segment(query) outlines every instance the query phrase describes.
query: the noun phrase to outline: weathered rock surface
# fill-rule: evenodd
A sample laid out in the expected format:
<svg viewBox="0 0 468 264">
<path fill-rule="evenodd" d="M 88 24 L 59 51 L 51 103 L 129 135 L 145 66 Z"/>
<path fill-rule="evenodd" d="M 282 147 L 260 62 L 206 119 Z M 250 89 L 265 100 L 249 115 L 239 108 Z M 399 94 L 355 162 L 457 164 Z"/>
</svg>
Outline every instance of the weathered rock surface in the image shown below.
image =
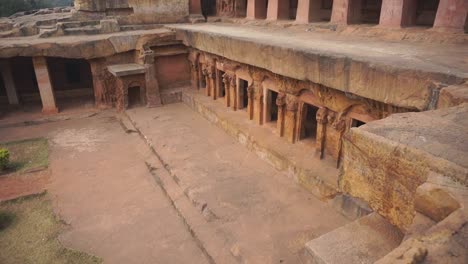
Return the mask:
<svg viewBox="0 0 468 264">
<path fill-rule="evenodd" d="M 309 264 L 333 264 L 337 263 L 362 264 L 372 263 L 384 256 L 398 246 L 401 242 L 402 236 L 398 229 L 391 225 L 382 217 L 375 213 L 371 214 L 326 234 L 311 241 L 306 244 L 303 254 L 303 262 Z"/>
<path fill-rule="evenodd" d="M 450 86 L 445 88 L 441 89 L 437 106 L 437 108 L 446 108 L 462 104 L 463 103 L 468 103 L 468 82 L 463 84 Z"/>
<path fill-rule="evenodd" d="M 431 228 L 424 234 L 418 237 L 412 238 L 405 241 L 397 248 L 383 258 L 376 262 L 376 264 L 396 264 L 419 263 L 440 263 L 463 264 L 467 263 L 468 259 L 468 215 L 466 209 L 459 209 L 437 225 Z"/>
<path fill-rule="evenodd" d="M 415 210 L 427 216 L 433 220 L 437 222 L 441 221 L 449 215 L 460 207 L 460 205 L 458 201 L 450 195 L 450 193 L 436 185 L 431 183 L 426 183 L 418 187 L 416 194 L 415 201 Z"/>
<path fill-rule="evenodd" d="M 158 29 L 134 31 L 126 32 L 121 32 L 110 34 L 81 36 L 59 37 L 40 39 L 33 37 L 14 38 L 4 39 L 0 42 L 0 58 L 9 58 L 17 56 L 41 56 L 71 58 L 82 58 L 89 59 L 106 57 L 140 48 L 147 43 L 154 43 L 175 40 L 175 33 L 170 30 L 163 28 Z"/>
<path fill-rule="evenodd" d="M 357 129 L 353 129 L 345 136 L 343 144 L 344 151 L 342 173 L 340 177 L 339 184 L 342 191 L 365 201 L 375 210 L 403 230 L 407 229 L 411 224 L 415 214 L 414 203 L 417 188 L 428 180 L 431 171 L 458 182 L 461 189 L 466 189 L 468 174 L 468 143 L 468 103 L 457 107 L 447 109 L 417 113 L 396 114 L 382 120 L 373 122 Z"/>
<path fill-rule="evenodd" d="M 435 95 L 441 83 L 448 85 L 462 83 L 468 76 L 466 63 L 457 59 L 468 52 L 468 48 L 462 45 L 421 46 L 411 43 L 394 43 L 356 39 L 288 29 L 218 24 L 176 25 L 170 27 L 176 29 L 178 37 L 188 45 L 203 51 L 215 54 L 231 60 L 269 70 L 274 73 L 299 80 L 309 80 L 335 89 L 404 108 L 423 110 L 434 108 Z M 419 59 L 424 57 L 431 57 L 430 61 Z M 445 65 L 447 60 L 454 62 L 449 66 Z"/>
</svg>

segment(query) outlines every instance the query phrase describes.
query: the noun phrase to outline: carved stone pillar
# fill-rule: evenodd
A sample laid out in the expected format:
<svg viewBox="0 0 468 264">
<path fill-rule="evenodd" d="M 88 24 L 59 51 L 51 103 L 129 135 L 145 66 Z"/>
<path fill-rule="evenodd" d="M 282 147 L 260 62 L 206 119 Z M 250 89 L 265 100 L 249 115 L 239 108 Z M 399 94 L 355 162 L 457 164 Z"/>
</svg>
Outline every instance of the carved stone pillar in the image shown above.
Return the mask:
<svg viewBox="0 0 468 264">
<path fill-rule="evenodd" d="M 236 76 L 234 75 L 232 75 L 232 78 L 231 78 L 229 83 L 230 87 L 230 105 L 235 112 L 237 109 L 237 93 L 236 80 Z"/>
<path fill-rule="evenodd" d="M 209 66 L 208 71 L 209 87 L 211 96 L 215 101 L 217 98 L 217 91 L 216 78 L 216 74 L 215 67 L 211 66 Z"/>
<path fill-rule="evenodd" d="M 276 100 L 276 104 L 278 107 L 278 112 L 277 129 L 280 136 L 281 137 L 285 136 L 284 135 L 285 114 L 286 98 L 286 94 L 284 93 L 279 93 Z"/>
<path fill-rule="evenodd" d="M 206 96 L 210 96 L 211 94 L 210 85 L 210 81 L 209 74 L 207 66 L 204 66 L 202 71 L 203 77 L 205 80 L 205 92 Z"/>
<path fill-rule="evenodd" d="M 323 159 L 325 151 L 326 134 L 326 130 L 327 118 L 328 109 L 324 107 L 320 107 L 316 114 L 317 126 L 317 130 L 316 139 L 317 147 L 316 149 L 319 154 L 321 160 L 322 159 Z"/>
<path fill-rule="evenodd" d="M 249 120 L 253 120 L 254 115 L 253 110 L 254 112 L 253 102 L 254 104 L 254 94 L 255 88 L 253 84 L 247 88 L 248 98 L 247 113 L 248 111 Z"/>
<path fill-rule="evenodd" d="M 284 117 L 285 117 L 284 124 L 284 133 L 287 139 L 290 143 L 295 143 L 296 139 L 297 139 L 296 134 L 297 115 L 298 107 L 298 98 L 295 96 L 291 95 L 287 95 L 286 100 L 286 111 Z"/>
<path fill-rule="evenodd" d="M 263 119 L 264 101 L 263 99 L 264 95 L 263 88 L 260 84 L 259 82 L 254 82 L 254 94 L 253 99 L 254 97 L 253 105 L 253 109 L 254 119 L 258 125 L 262 125 L 263 123 Z"/>
<path fill-rule="evenodd" d="M 147 107 L 157 107 L 162 105 L 161 97 L 160 93 L 159 84 L 156 75 L 155 55 L 153 51 L 147 49 L 142 55 L 142 57 L 146 71 L 145 76 L 146 98 Z"/>
<path fill-rule="evenodd" d="M 230 107 L 231 104 L 230 99 L 230 83 L 232 78 L 233 78 L 231 74 L 225 73 L 222 77 L 222 81 L 224 85 L 225 93 L 225 103 L 226 107 Z"/>
<path fill-rule="evenodd" d="M 193 89 L 197 89 L 198 91 L 200 83 L 199 76 L 198 64 L 195 62 L 191 62 L 191 84 Z"/>
<path fill-rule="evenodd" d="M 336 131 L 338 134 L 337 158 L 337 167 L 339 167 L 341 161 L 342 143 L 344 133 L 346 129 L 346 120 L 343 115 L 338 115 L 338 116 L 335 120 L 332 126 Z"/>
</svg>

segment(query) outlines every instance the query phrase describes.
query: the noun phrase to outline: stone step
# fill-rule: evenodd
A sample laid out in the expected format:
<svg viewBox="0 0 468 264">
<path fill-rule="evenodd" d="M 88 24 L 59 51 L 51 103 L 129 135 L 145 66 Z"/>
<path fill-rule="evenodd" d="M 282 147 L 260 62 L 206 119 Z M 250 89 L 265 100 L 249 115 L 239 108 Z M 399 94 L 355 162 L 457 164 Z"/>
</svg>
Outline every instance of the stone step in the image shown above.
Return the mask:
<svg viewBox="0 0 468 264">
<path fill-rule="evenodd" d="M 382 217 L 376 213 L 372 213 L 349 224 L 339 228 L 308 242 L 305 247 L 301 255 L 303 263 L 308 264 L 334 264 L 343 263 L 352 264 L 357 263 L 362 264 L 373 263 L 383 257 L 394 249 L 401 243 L 403 236 L 401 232 Z"/>
</svg>

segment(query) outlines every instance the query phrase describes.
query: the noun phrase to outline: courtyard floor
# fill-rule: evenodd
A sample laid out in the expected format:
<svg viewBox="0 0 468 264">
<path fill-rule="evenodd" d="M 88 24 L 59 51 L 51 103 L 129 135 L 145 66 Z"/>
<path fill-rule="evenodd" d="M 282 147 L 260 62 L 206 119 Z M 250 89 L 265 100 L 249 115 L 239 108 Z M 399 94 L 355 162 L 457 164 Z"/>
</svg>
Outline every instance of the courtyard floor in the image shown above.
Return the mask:
<svg viewBox="0 0 468 264">
<path fill-rule="evenodd" d="M 27 126 L 16 125 L 0 127 L 1 142 L 37 137 L 48 138 L 50 146 L 49 167 L 51 174 L 45 187 L 53 198 L 54 211 L 71 227 L 59 237 L 65 246 L 92 254 L 104 259 L 105 263 L 216 263 L 216 246 L 220 251 L 227 251 L 237 261 L 247 263 L 300 263 L 298 255 L 306 242 L 350 222 L 324 202 L 319 200 L 297 185 L 286 173 L 278 171 L 185 105 L 181 103 L 152 109 L 144 108 L 131 109 L 126 113 L 141 133 L 126 133 L 114 111 L 107 111 Z M 161 183 L 158 177 L 170 175 L 169 179 L 183 193 L 174 200 L 166 181 Z M 148 162 L 156 158 L 165 165 L 160 168 L 149 169 Z M 209 229 L 213 235 L 209 238 L 198 235 L 200 229 Z M 186 210 L 177 205 L 184 201 L 192 207 Z M 204 220 L 195 226 L 193 219 L 198 217 Z M 198 215 L 185 213 L 194 210 Z M 213 245 L 213 240 L 223 242 Z"/>
</svg>

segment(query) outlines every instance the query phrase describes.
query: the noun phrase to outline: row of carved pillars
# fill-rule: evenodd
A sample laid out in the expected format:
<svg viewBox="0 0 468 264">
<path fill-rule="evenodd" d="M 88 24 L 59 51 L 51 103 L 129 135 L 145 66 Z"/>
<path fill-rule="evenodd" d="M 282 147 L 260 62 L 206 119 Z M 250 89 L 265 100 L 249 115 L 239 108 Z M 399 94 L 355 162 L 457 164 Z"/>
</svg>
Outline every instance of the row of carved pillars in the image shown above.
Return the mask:
<svg viewBox="0 0 468 264">
<path fill-rule="evenodd" d="M 221 89 L 216 79 L 221 77 L 224 85 L 225 92 L 224 103 L 226 107 L 230 107 L 234 111 L 239 110 L 242 106 L 241 88 L 238 84 L 238 79 L 234 72 L 227 71 L 221 76 L 217 75 L 215 65 L 201 65 L 192 61 L 192 85 L 194 89 L 200 89 L 205 88 L 205 95 L 215 99 L 220 97 L 219 93 Z M 299 97 L 295 95 L 279 92 L 275 103 L 278 108 L 278 117 L 276 122 L 276 128 L 280 137 L 284 137 L 291 143 L 295 143 L 300 139 L 301 129 L 304 124 L 303 116 L 306 102 L 301 101 Z M 345 118 L 330 110 L 322 106 L 317 106 L 318 110 L 316 116 L 317 123 L 316 140 L 316 149 L 319 154 L 320 158 L 324 158 L 327 129 L 331 129 L 338 137 L 338 142 L 340 142 L 347 126 Z M 256 124 L 263 125 L 266 121 L 265 112 L 269 107 L 266 106 L 269 102 L 265 101 L 265 89 L 262 84 L 262 78 L 254 76 L 252 83 L 247 87 L 248 99 L 248 105 L 244 106 L 247 111 L 247 115 L 250 120 L 254 120 Z M 333 152 L 332 156 L 339 162 L 341 147 L 341 142 Z"/>
<path fill-rule="evenodd" d="M 381 8 L 380 25 L 384 27 L 402 27 L 414 25 L 414 17 L 416 13 L 417 4 L 417 0 L 383 0 Z M 440 0 L 433 28 L 463 32 L 466 24 L 468 5 L 467 0 Z M 287 19 L 289 15 L 289 10 L 290 0 L 248 0 L 247 9 L 247 18 L 252 19 L 265 19 L 272 20 Z M 359 23 L 360 19 L 360 12 L 363 0 L 334 0 L 332 9 L 331 22 L 337 24 L 346 24 Z M 307 23 L 322 20 L 320 14 L 322 6 L 322 0 L 298 0 L 298 5 L 296 17 L 296 22 L 301 23 Z"/>
</svg>

